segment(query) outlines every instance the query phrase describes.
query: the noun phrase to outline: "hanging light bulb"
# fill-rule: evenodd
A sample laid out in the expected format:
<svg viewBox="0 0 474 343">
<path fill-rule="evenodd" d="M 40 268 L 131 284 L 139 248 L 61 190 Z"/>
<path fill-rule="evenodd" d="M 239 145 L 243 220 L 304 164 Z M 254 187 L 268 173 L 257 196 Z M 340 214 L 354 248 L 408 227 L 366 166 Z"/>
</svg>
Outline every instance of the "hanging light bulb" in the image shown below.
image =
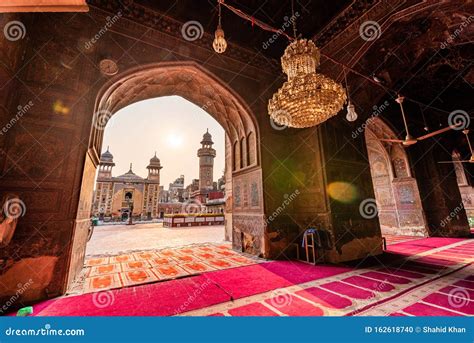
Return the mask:
<svg viewBox="0 0 474 343">
<path fill-rule="evenodd" d="M 345 83 L 348 99 L 348 103 L 346 109 L 347 109 L 347 113 L 346 118 L 349 122 L 353 122 L 353 121 L 357 120 L 358 116 L 355 110 L 355 108 L 353 104 L 351 103 L 350 98 L 349 89 L 347 81 L 346 71 L 345 68 L 343 68 Z"/>
<path fill-rule="evenodd" d="M 346 118 L 349 122 L 353 122 L 353 121 L 357 120 L 358 116 L 355 110 L 355 108 L 353 104 L 349 101 L 348 102 L 347 109 L 347 113 Z"/>
<path fill-rule="evenodd" d="M 218 53 L 224 53 L 227 47 L 227 43 L 224 36 L 224 32 L 221 26 L 221 4 L 219 0 L 218 7 L 218 26 L 215 32 L 215 37 L 213 42 L 213 46 L 214 50 Z"/>
</svg>

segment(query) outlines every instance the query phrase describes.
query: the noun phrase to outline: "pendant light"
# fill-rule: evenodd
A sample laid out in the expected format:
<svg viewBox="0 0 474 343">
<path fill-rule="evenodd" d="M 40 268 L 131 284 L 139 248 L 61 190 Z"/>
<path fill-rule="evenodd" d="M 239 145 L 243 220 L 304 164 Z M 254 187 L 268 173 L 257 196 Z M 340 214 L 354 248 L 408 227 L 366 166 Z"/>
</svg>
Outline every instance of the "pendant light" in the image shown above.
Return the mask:
<svg viewBox="0 0 474 343">
<path fill-rule="evenodd" d="M 213 43 L 213 47 L 216 53 L 224 53 L 227 47 L 227 43 L 224 36 L 224 32 L 221 25 L 221 1 L 219 0 L 218 3 L 218 26 L 215 32 L 215 37 Z"/>
<path fill-rule="evenodd" d="M 343 72 L 344 70 L 344 74 L 346 89 L 348 99 L 348 103 L 346 108 L 347 110 L 346 118 L 349 122 L 353 122 L 358 119 L 358 114 L 356 113 L 354 105 L 351 103 L 350 96 L 349 87 L 347 81 L 346 71 L 344 67 Z"/>
</svg>

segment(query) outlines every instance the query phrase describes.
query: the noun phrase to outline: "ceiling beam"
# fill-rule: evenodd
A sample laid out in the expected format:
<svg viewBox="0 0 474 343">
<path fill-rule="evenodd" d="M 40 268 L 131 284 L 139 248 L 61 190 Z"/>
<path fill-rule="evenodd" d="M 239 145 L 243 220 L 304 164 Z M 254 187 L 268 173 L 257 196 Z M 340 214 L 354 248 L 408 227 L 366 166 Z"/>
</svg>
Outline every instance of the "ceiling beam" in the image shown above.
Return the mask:
<svg viewBox="0 0 474 343">
<path fill-rule="evenodd" d="M 87 12 L 89 9 L 86 3 L 86 0 L 2 0 L 0 3 L 0 13 L 23 12 Z"/>
</svg>

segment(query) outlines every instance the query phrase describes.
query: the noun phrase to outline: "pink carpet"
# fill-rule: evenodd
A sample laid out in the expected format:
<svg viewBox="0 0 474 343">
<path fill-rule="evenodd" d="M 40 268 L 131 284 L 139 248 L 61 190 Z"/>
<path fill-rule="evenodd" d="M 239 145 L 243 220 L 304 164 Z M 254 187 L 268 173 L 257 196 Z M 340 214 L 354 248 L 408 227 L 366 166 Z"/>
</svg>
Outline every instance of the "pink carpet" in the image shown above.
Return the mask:
<svg viewBox="0 0 474 343">
<path fill-rule="evenodd" d="M 399 243 L 391 245 L 386 250 L 391 253 L 395 253 L 405 255 L 409 255 L 418 254 L 433 249 L 458 242 L 464 240 L 460 238 L 440 238 L 433 237 L 429 238 L 425 238 L 413 241 Z"/>
<path fill-rule="evenodd" d="M 321 285 L 321 287 L 334 292 L 345 295 L 351 298 L 360 299 L 368 299 L 375 296 L 375 294 L 371 292 L 363 290 L 359 288 L 351 286 L 350 285 L 335 281 L 336 282 L 332 282 Z"/>
<path fill-rule="evenodd" d="M 395 287 L 388 283 L 379 281 L 375 281 L 370 279 L 359 276 L 351 276 L 351 277 L 343 279 L 342 281 L 352 284 L 352 285 L 360 287 L 371 290 L 375 290 L 379 292 L 388 292 L 394 289 L 394 288 Z"/>
<path fill-rule="evenodd" d="M 410 306 L 404 309 L 403 311 L 409 314 L 416 316 L 458 316 L 454 312 L 448 311 L 432 306 L 427 305 L 422 303 L 417 303 L 415 304 Z"/>
<path fill-rule="evenodd" d="M 404 278 L 392 275 L 382 274 L 384 273 L 372 272 L 365 272 L 367 273 L 362 273 L 361 276 L 365 276 L 382 281 L 386 281 L 391 283 L 400 284 L 407 284 L 411 282 L 411 280 Z"/>
<path fill-rule="evenodd" d="M 341 297 L 335 294 L 316 287 L 313 287 L 303 290 L 294 293 L 313 302 L 318 303 L 330 308 L 341 309 L 345 308 L 351 305 L 353 303 L 349 299 Z"/>
<path fill-rule="evenodd" d="M 279 311 L 289 316 L 320 316 L 324 314 L 323 310 L 318 307 L 316 307 L 305 301 L 294 296 L 285 294 L 286 295 L 281 295 L 271 299 L 265 300 L 265 302 L 272 306 L 277 307 Z"/>
<path fill-rule="evenodd" d="M 229 300 L 229 296 L 203 275 L 193 277 L 134 287 L 80 295 L 61 298 L 53 302 L 37 315 L 41 316 L 157 316 L 171 315 L 224 302 Z"/>
<path fill-rule="evenodd" d="M 275 312 L 274 312 L 262 304 L 260 303 L 253 303 L 246 305 L 227 311 L 233 316 L 277 316 L 279 315 Z"/>
<path fill-rule="evenodd" d="M 339 274 L 351 270 L 350 268 L 330 266 L 314 266 L 298 262 L 277 261 L 206 273 L 202 275 L 164 282 L 83 295 L 66 297 L 47 301 L 47 306 L 42 303 L 34 306 L 46 306 L 42 311 L 37 311 L 36 315 L 45 316 L 166 316 L 202 308 L 228 301 L 257 294 L 275 289 Z"/>
<path fill-rule="evenodd" d="M 470 315 L 474 315 L 474 302 L 470 301 L 470 299 L 463 298 L 459 298 L 449 295 L 438 293 L 434 293 L 429 295 L 423 299 L 424 302 L 432 304 L 452 310 L 456 311 Z"/>
<path fill-rule="evenodd" d="M 218 284 L 236 299 L 269 291 L 275 289 L 311 281 L 335 275 L 353 270 L 351 268 L 343 267 L 321 265 L 315 266 L 304 263 L 291 261 L 278 261 L 274 262 L 254 265 L 243 268 L 237 268 L 205 274 L 212 280 Z"/>
</svg>

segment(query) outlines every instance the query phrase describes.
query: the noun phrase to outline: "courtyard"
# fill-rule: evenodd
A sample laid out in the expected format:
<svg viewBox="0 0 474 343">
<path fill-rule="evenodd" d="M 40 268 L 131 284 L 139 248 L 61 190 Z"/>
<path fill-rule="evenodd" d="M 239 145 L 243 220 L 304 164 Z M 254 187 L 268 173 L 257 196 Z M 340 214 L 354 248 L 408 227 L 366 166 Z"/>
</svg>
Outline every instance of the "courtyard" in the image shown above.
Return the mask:
<svg viewBox="0 0 474 343">
<path fill-rule="evenodd" d="M 224 243 L 224 225 L 206 226 L 199 226 L 188 228 L 165 228 L 162 223 L 149 223 L 145 224 L 137 223 L 133 225 L 104 225 L 96 226 L 90 240 L 87 244 L 86 251 L 86 257 L 101 255 L 117 255 L 130 252 L 178 247 L 191 244 L 208 243 Z"/>
</svg>

